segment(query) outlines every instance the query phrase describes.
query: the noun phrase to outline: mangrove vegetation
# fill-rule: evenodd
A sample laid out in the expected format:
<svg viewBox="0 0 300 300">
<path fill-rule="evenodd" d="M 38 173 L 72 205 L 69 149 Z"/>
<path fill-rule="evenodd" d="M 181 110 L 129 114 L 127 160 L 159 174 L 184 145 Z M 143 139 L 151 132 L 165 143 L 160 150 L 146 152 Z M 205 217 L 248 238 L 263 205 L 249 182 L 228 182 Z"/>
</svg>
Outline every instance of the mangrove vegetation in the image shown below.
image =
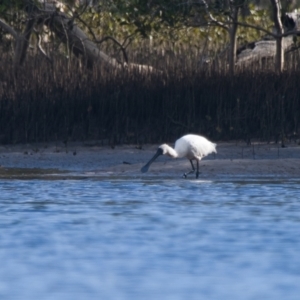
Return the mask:
<svg viewBox="0 0 300 300">
<path fill-rule="evenodd" d="M 284 146 L 287 139 L 298 142 L 300 130 L 300 90 L 298 84 L 300 73 L 300 55 L 298 41 L 298 1 L 252 1 L 248 0 L 154 1 L 131 0 L 127 1 L 98 1 L 2 0 L 0 6 L 0 144 L 60 141 L 81 141 L 96 140 L 104 145 L 158 143 L 162 141 L 171 141 L 186 133 L 200 134 L 215 140 L 243 140 L 248 144 L 254 139 L 279 142 Z"/>
</svg>

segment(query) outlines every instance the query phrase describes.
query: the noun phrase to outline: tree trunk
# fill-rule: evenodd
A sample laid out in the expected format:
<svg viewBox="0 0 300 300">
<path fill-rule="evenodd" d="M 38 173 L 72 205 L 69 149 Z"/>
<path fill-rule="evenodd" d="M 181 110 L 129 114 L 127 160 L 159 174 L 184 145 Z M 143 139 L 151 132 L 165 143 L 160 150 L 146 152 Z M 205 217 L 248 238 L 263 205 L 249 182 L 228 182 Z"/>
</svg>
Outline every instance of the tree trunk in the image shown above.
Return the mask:
<svg viewBox="0 0 300 300">
<path fill-rule="evenodd" d="M 16 39 L 15 55 L 14 60 L 14 70 L 16 76 L 18 68 L 24 61 L 26 56 L 26 54 L 27 50 L 29 46 L 29 42 L 33 29 L 35 23 L 35 19 L 29 18 L 26 24 L 26 26 L 23 34 L 18 35 Z"/>
<path fill-rule="evenodd" d="M 238 27 L 237 23 L 238 19 L 239 7 L 237 6 L 232 6 L 233 11 L 232 16 L 233 22 L 231 26 L 229 28 L 230 46 L 229 59 L 229 72 L 231 76 L 234 75 L 235 69 L 236 58 L 237 46 L 237 39 L 236 35 Z"/>
<path fill-rule="evenodd" d="M 280 0 L 270 0 L 273 10 L 274 23 L 276 31 L 277 36 L 276 39 L 276 46 L 275 67 L 275 72 L 280 73 L 283 71 L 284 67 L 284 51 L 282 43 L 283 44 L 282 39 L 283 41 L 282 34 L 284 33 L 283 26 L 281 20 L 281 4 Z"/>
</svg>

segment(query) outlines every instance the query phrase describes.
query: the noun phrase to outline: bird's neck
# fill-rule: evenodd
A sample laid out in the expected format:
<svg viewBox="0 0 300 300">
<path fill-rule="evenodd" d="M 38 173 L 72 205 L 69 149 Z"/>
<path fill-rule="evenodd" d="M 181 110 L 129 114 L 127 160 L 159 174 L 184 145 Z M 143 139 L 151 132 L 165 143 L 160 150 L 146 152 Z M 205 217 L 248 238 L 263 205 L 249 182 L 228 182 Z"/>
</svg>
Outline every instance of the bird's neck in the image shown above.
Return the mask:
<svg viewBox="0 0 300 300">
<path fill-rule="evenodd" d="M 173 158 L 177 158 L 178 157 L 178 153 L 171 147 L 167 145 L 167 152 L 166 154 L 171 157 Z"/>
</svg>

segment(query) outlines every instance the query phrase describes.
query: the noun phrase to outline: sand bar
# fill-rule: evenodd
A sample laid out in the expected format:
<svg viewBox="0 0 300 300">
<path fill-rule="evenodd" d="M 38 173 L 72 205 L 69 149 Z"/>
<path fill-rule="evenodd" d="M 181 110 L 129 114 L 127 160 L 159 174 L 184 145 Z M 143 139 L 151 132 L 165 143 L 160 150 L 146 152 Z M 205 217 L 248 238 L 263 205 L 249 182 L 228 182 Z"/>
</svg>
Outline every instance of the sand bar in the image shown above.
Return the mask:
<svg viewBox="0 0 300 300">
<path fill-rule="evenodd" d="M 97 141 L 87 143 L 70 143 L 67 147 L 63 144 L 43 144 L 9 145 L 0 147 L 0 174 L 2 178 L 12 178 L 16 172 L 18 176 L 33 174 L 40 176 L 47 174 L 70 174 L 80 176 L 127 176 L 137 178 L 167 177 L 180 178 L 184 172 L 189 171 L 190 165 L 188 159 L 173 159 L 163 156 L 159 157 L 151 166 L 148 173 L 142 174 L 139 169 L 155 154 L 157 145 L 143 145 L 141 149 L 135 145 L 124 145 L 113 148 L 100 145 Z M 200 167 L 201 172 L 199 178 L 214 178 L 230 176 L 237 176 L 256 177 L 261 176 L 290 177 L 297 178 L 300 173 L 300 145 L 295 142 L 289 142 L 284 149 L 279 144 L 271 143 L 253 143 L 249 147 L 243 142 L 231 142 L 229 143 L 218 143 L 216 155 L 211 155 L 202 160 Z M 188 178 L 194 178 L 193 174 Z"/>
</svg>

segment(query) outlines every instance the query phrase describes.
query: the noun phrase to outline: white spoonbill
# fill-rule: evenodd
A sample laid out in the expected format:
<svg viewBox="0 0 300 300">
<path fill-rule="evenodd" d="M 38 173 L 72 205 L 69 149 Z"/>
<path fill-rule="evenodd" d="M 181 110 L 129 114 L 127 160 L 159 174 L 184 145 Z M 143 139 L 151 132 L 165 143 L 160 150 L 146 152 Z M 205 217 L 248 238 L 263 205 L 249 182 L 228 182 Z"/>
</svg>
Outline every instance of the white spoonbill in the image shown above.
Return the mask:
<svg viewBox="0 0 300 300">
<path fill-rule="evenodd" d="M 217 145 L 208 140 L 202 136 L 192 134 L 188 134 L 176 140 L 174 149 L 166 144 L 163 144 L 159 146 L 157 151 L 155 155 L 149 161 L 146 165 L 141 168 L 141 172 L 146 173 L 150 166 L 158 156 L 163 155 L 167 155 L 173 158 L 179 158 L 186 157 L 191 162 L 192 170 L 182 175 L 186 178 L 188 174 L 195 172 L 195 168 L 192 160 L 196 160 L 197 165 L 196 174 L 197 179 L 199 175 L 199 163 L 202 158 L 212 153 L 217 153 L 216 148 Z"/>
</svg>

